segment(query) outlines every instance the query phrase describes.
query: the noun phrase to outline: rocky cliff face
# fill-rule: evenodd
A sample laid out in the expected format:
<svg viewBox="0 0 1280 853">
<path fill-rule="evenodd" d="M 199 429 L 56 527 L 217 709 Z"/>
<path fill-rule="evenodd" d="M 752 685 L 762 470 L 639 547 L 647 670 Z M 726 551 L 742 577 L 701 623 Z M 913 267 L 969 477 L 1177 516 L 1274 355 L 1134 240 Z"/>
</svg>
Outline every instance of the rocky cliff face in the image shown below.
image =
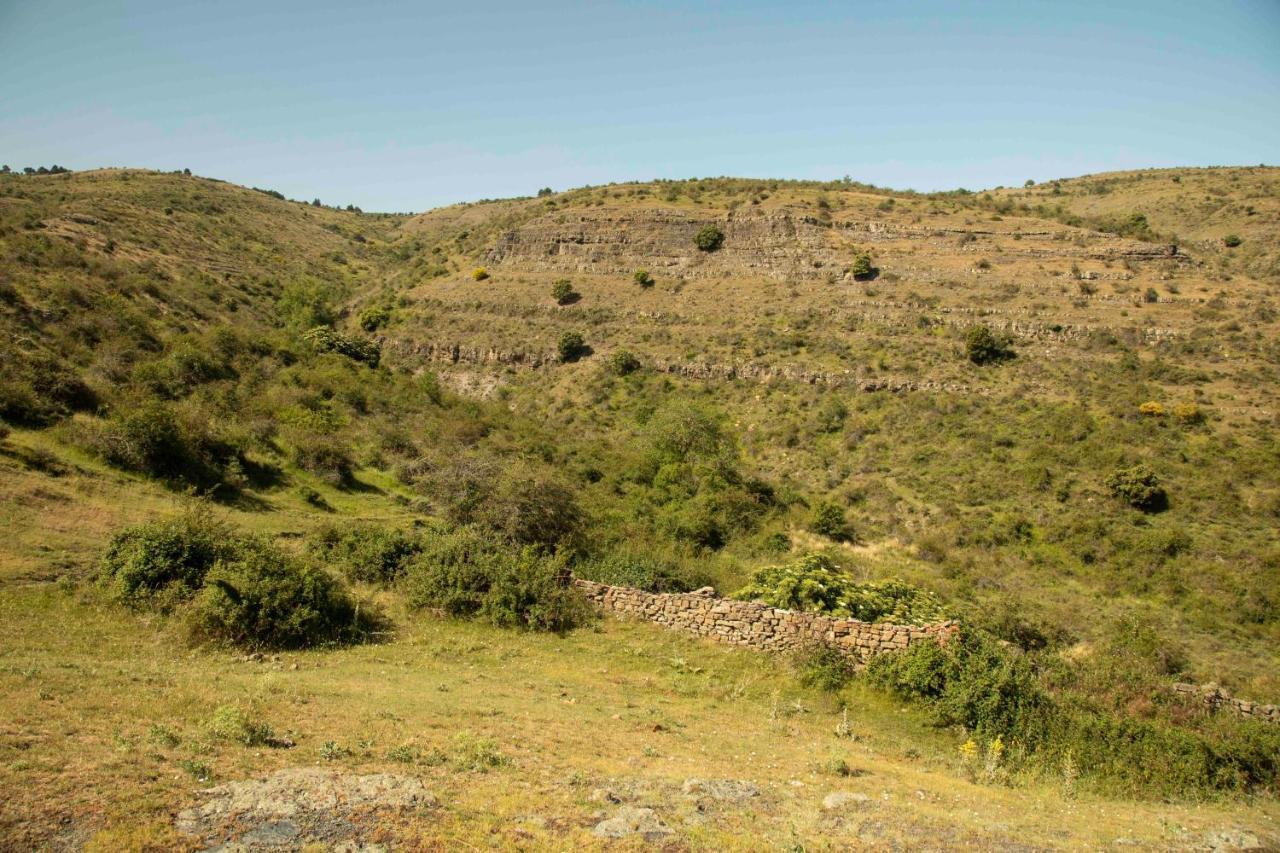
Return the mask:
<svg viewBox="0 0 1280 853">
<path fill-rule="evenodd" d="M 593 208 L 547 214 L 501 234 L 484 259 L 485 264 L 534 272 L 592 273 L 629 275 L 641 267 L 659 275 L 695 278 L 738 276 L 784 279 L 834 275 L 845 279 L 857 251 L 891 243 L 951 255 L 983 252 L 985 247 L 976 243 L 1015 234 L 979 228 L 935 227 L 877 220 L 821 218 L 802 208 L 766 211 L 738 209 L 722 215 L 659 208 L 635 209 Z M 1175 247 L 1151 244 L 1065 227 L 1057 231 L 1019 231 L 1016 244 L 1002 249 L 1007 257 L 1128 262 L 1187 261 Z M 693 237 L 706 224 L 716 224 L 725 234 L 723 246 L 715 252 L 698 251 Z"/>
<path fill-rule="evenodd" d="M 537 271 L 626 274 L 642 268 L 661 274 L 694 278 L 732 274 L 783 278 L 834 269 L 841 274 L 852 261 L 853 247 L 816 219 L 787 212 L 763 213 L 731 213 L 719 217 L 666 209 L 631 211 L 600 209 L 548 214 L 502 235 L 485 260 L 495 266 L 509 265 Z M 714 252 L 700 252 L 694 245 L 694 236 L 706 224 L 716 224 L 725 233 L 724 247 Z"/>
</svg>

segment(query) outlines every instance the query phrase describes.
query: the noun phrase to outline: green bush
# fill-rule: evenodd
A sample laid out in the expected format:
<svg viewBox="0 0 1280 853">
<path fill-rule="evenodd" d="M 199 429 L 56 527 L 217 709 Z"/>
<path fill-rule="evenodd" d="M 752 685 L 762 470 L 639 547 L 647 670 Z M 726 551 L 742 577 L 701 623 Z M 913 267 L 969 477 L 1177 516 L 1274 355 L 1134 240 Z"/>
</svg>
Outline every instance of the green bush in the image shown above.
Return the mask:
<svg viewBox="0 0 1280 853">
<path fill-rule="evenodd" d="M 309 553 L 318 560 L 338 567 L 350 578 L 366 582 L 385 583 L 395 580 L 403 573 L 408 561 L 422 548 L 419 537 L 394 528 L 376 524 L 356 523 L 344 526 L 328 525 L 318 530 L 309 544 Z"/>
<path fill-rule="evenodd" d="M 568 279 L 560 279 L 553 283 L 551 294 L 554 300 L 560 305 L 566 305 L 576 301 L 581 297 L 574 289 L 571 283 Z"/>
<path fill-rule="evenodd" d="M 1235 234 L 1228 234 L 1223 239 L 1224 246 L 1231 248 L 1236 248 L 1242 244 L 1242 238 Z"/>
<path fill-rule="evenodd" d="M 592 557 L 578 562 L 573 566 L 575 575 L 584 579 L 611 585 L 631 587 L 659 593 L 674 593 L 685 592 L 711 585 L 712 579 L 708 574 L 695 570 L 690 570 L 647 554 L 629 551 L 615 551 L 604 555 Z"/>
<path fill-rule="evenodd" d="M 754 600 L 779 608 L 823 613 L 870 622 L 886 622 L 898 624 L 924 624 L 947 619 L 937 596 L 898 580 L 859 583 L 824 555 L 808 555 L 788 564 L 765 567 L 756 571 L 746 587 L 734 593 L 732 597 L 741 600 Z"/>
<path fill-rule="evenodd" d="M 826 692 L 837 692 L 851 682 L 855 675 L 855 670 L 852 662 L 833 647 L 823 644 L 816 644 L 801 650 L 794 655 L 792 663 L 797 672 L 800 683 L 807 687 L 820 689 Z"/>
<path fill-rule="evenodd" d="M 564 556 L 550 556 L 543 550 L 529 545 L 515 550 L 498 542 L 479 527 L 463 527 L 441 535 L 427 537 L 422 551 L 409 564 L 404 584 L 411 606 L 438 608 L 454 617 L 483 619 L 497 625 L 561 633 L 584 623 L 592 613 L 585 599 L 569 582 L 570 576 Z"/>
<path fill-rule="evenodd" d="M 371 333 L 385 327 L 390 323 L 392 316 L 392 310 L 388 305 L 369 306 L 360 312 L 358 319 L 361 328 L 366 332 Z"/>
<path fill-rule="evenodd" d="M 366 364 L 370 367 L 377 367 L 380 361 L 381 349 L 380 344 L 369 340 L 344 336 L 327 326 L 317 326 L 304 333 L 302 338 L 318 352 L 334 352 L 358 362 Z"/>
<path fill-rule="evenodd" d="M 1116 470 L 1106 478 L 1105 485 L 1113 496 L 1122 500 L 1134 508 L 1147 512 L 1155 512 L 1166 508 L 1168 504 L 1167 494 L 1161 485 L 1158 475 L 1148 467 L 1142 464 Z"/>
<path fill-rule="evenodd" d="M 166 480 L 183 482 L 202 487 L 213 487 L 228 481 L 228 469 L 241 465 L 241 450 L 236 440 L 212 432 L 213 427 L 200 415 L 181 420 L 176 411 L 165 403 L 153 400 L 144 402 L 123 415 L 118 415 L 86 433 L 87 447 L 112 465 Z"/>
<path fill-rule="evenodd" d="M 873 657 L 866 670 L 867 680 L 905 699 L 921 702 L 936 714 L 939 725 L 957 725 L 985 739 L 999 737 L 1013 748 L 1004 755 L 1010 763 L 1042 768 L 1055 775 L 1068 758 L 1082 778 L 1090 779 L 1098 789 L 1127 796 L 1170 796 L 1184 798 L 1199 791 L 1243 791 L 1273 787 L 1280 778 L 1280 732 L 1267 724 L 1232 721 L 1197 732 L 1154 719 L 1139 719 L 1098 709 L 1068 692 L 1056 699 L 1045 690 L 1036 674 L 1036 657 L 1009 649 L 976 632 L 965 630 L 944 646 L 921 642 L 902 652 Z"/>
<path fill-rule="evenodd" d="M 645 289 L 652 287 L 655 282 L 648 270 L 644 269 L 640 269 L 635 271 L 633 278 L 636 284 Z"/>
<path fill-rule="evenodd" d="M 341 488 L 351 485 L 354 480 L 355 463 L 350 445 L 340 436 L 323 432 L 318 433 L 296 428 L 287 431 L 287 437 L 290 444 L 290 457 L 298 467 L 316 474 L 332 486 Z"/>
<path fill-rule="evenodd" d="M 557 350 L 560 362 L 569 363 L 578 360 L 587 354 L 589 350 L 582 335 L 577 332 L 570 331 L 562 334 L 557 343 Z"/>
<path fill-rule="evenodd" d="M 616 351 L 609 358 L 609 367 L 612 372 L 619 376 L 626 376 L 638 370 L 641 366 L 639 359 L 630 351 L 625 349 Z"/>
<path fill-rule="evenodd" d="M 232 557 L 218 562 L 206 575 L 204 586 L 189 615 L 192 636 L 198 639 L 224 642 L 243 647 L 293 649 L 333 643 L 357 642 L 368 637 L 378 623 L 373 613 L 361 608 L 332 576 L 288 555 L 262 540 L 244 539 Z"/>
<path fill-rule="evenodd" d="M 697 248 L 704 252 L 714 252 L 722 247 L 725 235 L 723 231 L 717 226 L 713 224 L 706 224 L 695 234 L 694 243 Z"/>
<path fill-rule="evenodd" d="M 978 633 L 965 630 L 944 646 L 928 642 L 914 644 L 903 652 L 875 656 L 865 671 L 870 681 L 904 698 L 925 701 L 935 710 L 941 725 L 958 725 L 981 735 L 1016 739 L 1025 747 L 1041 745 L 1048 733 L 1044 722 L 1052 704 L 1040 686 L 1026 656 L 1011 653 Z"/>
<path fill-rule="evenodd" d="M 844 511 L 839 505 L 825 501 L 819 503 L 815 508 L 810 521 L 809 528 L 812 532 L 838 542 L 848 542 L 854 538 L 853 530 L 846 520 Z"/>
<path fill-rule="evenodd" d="M 584 519 L 573 489 L 558 476 L 543 468 L 520 464 L 506 466 L 494 482 L 491 489 L 472 514 L 473 521 L 497 533 L 505 540 L 520 545 L 537 545 L 554 546 L 571 544 L 581 529 Z"/>
<path fill-rule="evenodd" d="M 214 518 L 206 506 L 198 505 L 174 517 L 124 529 L 113 536 L 102 561 L 102 576 L 116 598 L 131 604 L 152 606 L 167 610 L 180 601 L 190 597 L 201 587 L 207 574 L 218 561 L 232 558 L 240 543 L 228 525 Z"/>
<path fill-rule="evenodd" d="M 874 271 L 871 257 L 866 253 L 859 253 L 854 260 L 850 270 L 855 279 L 862 279 L 870 277 Z"/>
<path fill-rule="evenodd" d="M 1006 336 L 998 336 L 983 324 L 969 328 L 965 334 L 965 349 L 967 360 L 980 365 L 1000 362 L 1016 357 Z"/>
</svg>

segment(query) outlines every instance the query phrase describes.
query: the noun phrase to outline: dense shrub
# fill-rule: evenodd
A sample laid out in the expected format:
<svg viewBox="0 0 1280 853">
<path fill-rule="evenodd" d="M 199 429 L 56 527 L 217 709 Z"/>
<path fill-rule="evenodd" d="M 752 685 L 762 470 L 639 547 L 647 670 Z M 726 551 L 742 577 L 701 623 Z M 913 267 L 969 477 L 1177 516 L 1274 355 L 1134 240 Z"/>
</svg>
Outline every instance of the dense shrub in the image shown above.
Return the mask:
<svg viewBox="0 0 1280 853">
<path fill-rule="evenodd" d="M 874 269 L 871 258 L 867 253 L 859 253 L 855 258 L 850 269 L 853 276 L 857 279 L 863 279 L 872 276 Z"/>
<path fill-rule="evenodd" d="M 1131 506 L 1146 512 L 1155 512 L 1166 508 L 1168 504 L 1167 496 L 1156 473 L 1144 465 L 1139 464 L 1116 470 L 1106 478 L 1105 485 L 1112 495 L 1124 501 Z"/>
<path fill-rule="evenodd" d="M 559 477 L 544 469 L 522 464 L 507 465 L 493 483 L 490 491 L 472 513 L 475 522 L 497 533 L 507 541 L 522 545 L 541 545 L 552 546 L 571 543 L 582 528 L 583 516 L 573 489 Z"/>
<path fill-rule="evenodd" d="M 577 332 L 568 331 L 562 334 L 557 343 L 557 353 L 561 362 L 566 363 L 577 361 L 587 354 L 589 350 L 582 335 Z"/>
<path fill-rule="evenodd" d="M 164 403 L 155 400 L 145 402 L 123 415 L 118 415 L 86 433 L 85 439 L 90 449 L 114 466 L 171 481 L 183 482 L 202 487 L 212 487 L 228 481 L 228 468 L 240 465 L 241 448 L 235 439 L 213 432 L 214 426 L 199 417 L 180 419 L 176 411 Z"/>
<path fill-rule="evenodd" d="M 113 535 L 102 562 L 102 575 L 115 597 L 130 604 L 144 604 L 166 609 L 192 595 L 201 587 L 207 574 L 218 561 L 231 558 L 240 544 L 227 525 L 215 519 L 204 506 L 196 506 L 174 517 L 125 529 Z"/>
<path fill-rule="evenodd" d="M 564 556 L 552 556 L 532 545 L 514 550 L 496 541 L 480 528 L 463 527 L 445 534 L 427 537 L 422 551 L 410 562 L 404 584 L 411 606 L 438 608 L 455 617 L 483 619 L 499 626 L 563 632 L 585 622 L 592 612 L 584 598 L 569 582 L 571 577 Z"/>
<path fill-rule="evenodd" d="M 633 278 L 636 284 L 643 288 L 648 288 L 653 286 L 655 282 L 648 270 L 644 269 L 640 269 L 635 271 Z"/>
<path fill-rule="evenodd" d="M 568 279 L 560 279 L 553 283 L 551 294 L 554 300 L 560 305 L 566 305 L 575 302 L 580 298 L 580 294 L 574 289 L 571 283 Z"/>
<path fill-rule="evenodd" d="M 718 226 L 709 223 L 703 226 L 696 234 L 694 238 L 694 245 L 703 252 L 713 252 L 721 248 L 724 240 L 724 233 Z"/>
<path fill-rule="evenodd" d="M 491 276 L 485 267 L 477 267 L 472 272 L 472 278 L 476 281 L 482 281 L 487 279 Z"/>
<path fill-rule="evenodd" d="M 29 356 L 0 348 L 0 364 L 4 364 L 4 376 L 0 378 L 0 417 L 12 423 L 33 426 L 43 426 L 64 417 L 73 411 L 90 411 L 99 404 L 98 396 L 78 374 L 53 359 Z"/>
<path fill-rule="evenodd" d="M 290 445 L 290 457 L 298 467 L 316 474 L 334 487 L 348 487 L 354 480 L 355 463 L 350 445 L 340 436 L 330 433 L 310 431 L 298 428 L 291 428 L 285 432 Z"/>
<path fill-rule="evenodd" d="M 631 351 L 623 349 L 615 351 L 609 358 L 609 367 L 612 372 L 619 376 L 625 376 L 634 372 L 640 368 L 641 364 L 639 360 Z"/>
<path fill-rule="evenodd" d="M 852 540 L 854 535 L 851 527 L 846 520 L 844 510 L 839 505 L 826 501 L 816 504 L 810 522 L 809 527 L 812 532 L 839 542 L 846 542 Z"/>
<path fill-rule="evenodd" d="M 581 528 L 583 516 L 573 491 L 563 479 L 549 469 L 522 462 L 504 463 L 494 458 L 476 455 L 460 455 L 431 466 L 416 478 L 416 483 L 433 497 L 440 513 L 454 525 L 478 525 L 511 543 L 553 546 L 571 543 Z"/>
<path fill-rule="evenodd" d="M 792 662 L 797 672 L 799 681 L 805 686 L 829 692 L 837 692 L 853 680 L 855 672 L 852 662 L 833 647 L 823 644 L 816 644 L 801 650 L 794 655 Z"/>
<path fill-rule="evenodd" d="M 1243 243 L 1242 238 L 1235 234 L 1228 234 L 1223 239 L 1223 245 L 1229 248 L 1234 248 L 1239 246 Z"/>
<path fill-rule="evenodd" d="M 650 555 L 632 551 L 617 551 L 583 560 L 574 565 L 574 574 L 584 579 L 611 585 L 632 587 L 652 592 L 667 593 L 688 592 L 711 584 L 711 576 L 705 573 L 688 569 Z"/>
<path fill-rule="evenodd" d="M 944 646 L 934 643 L 916 643 L 903 652 L 873 658 L 866 671 L 870 681 L 906 699 L 925 700 L 934 709 L 942 725 L 961 725 L 971 732 L 1017 740 L 1025 746 L 1039 745 L 1047 735 L 1044 720 L 1051 703 L 1039 685 L 1028 659 L 1024 656 L 1007 652 L 995 643 L 972 631 L 963 631 Z"/>
<path fill-rule="evenodd" d="M 344 526 L 328 525 L 318 530 L 309 544 L 309 552 L 317 559 L 329 565 L 336 565 L 349 577 L 359 581 L 386 583 L 396 579 L 402 574 L 408 561 L 422 548 L 419 537 L 397 529 L 377 524 L 357 523 Z"/>
<path fill-rule="evenodd" d="M 750 583 L 731 597 L 741 600 L 754 600 L 779 608 L 816 612 L 871 622 L 887 622 L 899 624 L 923 624 L 945 619 L 946 615 L 936 596 L 898 580 L 860 583 L 823 555 L 808 555 L 788 564 L 766 567 L 755 572 Z"/>
<path fill-rule="evenodd" d="M 249 647 L 276 648 L 301 648 L 321 644 L 358 641 L 367 637 L 377 624 L 371 613 L 361 608 L 335 579 L 322 570 L 290 556 L 262 540 L 245 539 L 231 558 L 217 562 L 206 577 L 204 586 L 190 613 L 192 636 Z"/>
<path fill-rule="evenodd" d="M 1007 338 L 1003 336 L 998 336 L 985 325 L 970 327 L 965 334 L 965 351 L 967 359 L 975 364 L 984 364 L 995 363 L 1013 358 L 1015 354 Z"/>
<path fill-rule="evenodd" d="M 997 737 L 1012 746 L 1003 759 L 1014 766 L 1039 767 L 1055 775 L 1067 760 L 1079 775 L 1105 791 L 1127 795 L 1188 796 L 1196 792 L 1274 788 L 1280 780 L 1280 731 L 1261 723 L 1232 722 L 1200 733 L 1154 719 L 1140 719 L 1095 708 L 1068 692 L 1055 699 L 1043 688 L 1036 673 L 1034 656 L 1013 651 L 976 632 L 965 630 L 946 645 L 920 642 L 899 653 L 874 657 L 865 671 L 868 680 L 904 698 L 921 702 L 933 710 L 940 725 L 958 725 L 984 739 Z"/>
<path fill-rule="evenodd" d="M 342 335 L 328 326 L 317 326 L 305 332 L 302 339 L 318 352 L 335 352 L 353 360 L 366 364 L 370 367 L 377 367 L 380 361 L 381 353 L 381 346 L 375 341 Z"/>
<path fill-rule="evenodd" d="M 371 333 L 385 327 L 390 323 L 392 316 L 392 309 L 385 305 L 369 306 L 360 312 L 358 319 L 361 328 L 365 331 Z"/>
</svg>

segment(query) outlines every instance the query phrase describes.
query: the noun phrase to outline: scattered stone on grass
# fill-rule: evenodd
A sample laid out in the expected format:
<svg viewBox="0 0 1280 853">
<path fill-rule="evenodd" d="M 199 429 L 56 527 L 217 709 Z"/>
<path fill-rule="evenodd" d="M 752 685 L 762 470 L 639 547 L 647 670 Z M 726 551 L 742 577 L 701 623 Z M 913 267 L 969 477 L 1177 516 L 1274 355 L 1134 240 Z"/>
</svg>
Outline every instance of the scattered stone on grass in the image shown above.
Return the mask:
<svg viewBox="0 0 1280 853">
<path fill-rule="evenodd" d="M 740 802 L 760 795 L 760 790 L 754 783 L 744 780 L 722 779 L 713 779 L 707 780 L 692 778 L 685 780 L 682 786 L 683 794 L 719 801 Z"/>
<path fill-rule="evenodd" d="M 621 838 L 637 835 L 650 842 L 659 841 L 675 832 L 661 820 L 652 809 L 624 805 L 618 809 L 614 816 L 598 823 L 592 831 L 595 836 L 606 838 Z"/>
<path fill-rule="evenodd" d="M 349 849 L 364 849 L 362 817 L 421 809 L 435 805 L 435 798 L 417 778 L 387 774 L 356 775 L 311 768 L 290 768 L 275 773 L 265 779 L 233 781 L 199 792 L 200 803 L 177 814 L 175 826 L 180 832 L 197 837 L 206 849 L 248 851 L 316 843 L 351 845 Z"/>
<path fill-rule="evenodd" d="M 845 791 L 837 791 L 829 794 L 822 800 L 822 808 L 829 811 L 860 807 L 870 802 L 872 797 L 862 793 Z"/>
</svg>

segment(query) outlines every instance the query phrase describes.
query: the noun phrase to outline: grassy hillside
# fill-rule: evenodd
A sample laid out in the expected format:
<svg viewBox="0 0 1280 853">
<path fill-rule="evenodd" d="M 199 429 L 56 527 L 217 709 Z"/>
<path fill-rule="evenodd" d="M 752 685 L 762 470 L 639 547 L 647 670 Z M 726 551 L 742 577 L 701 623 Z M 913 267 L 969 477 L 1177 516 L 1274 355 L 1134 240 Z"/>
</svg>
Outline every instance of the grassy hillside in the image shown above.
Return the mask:
<svg viewBox="0 0 1280 853">
<path fill-rule="evenodd" d="M 1275 812 L 1275 732 L 1191 707 L 1167 691 L 1172 680 L 1218 681 L 1248 700 L 1280 701 L 1278 388 L 1275 169 L 1141 171 L 981 193 L 903 194 L 858 184 L 717 179 L 620 185 L 449 207 L 408 218 L 318 207 L 195 176 L 119 170 L 0 179 L 0 592 L 7 633 L 0 652 L 6 694 L 2 786 L 29 792 L 5 806 L 0 832 L 16 844 L 172 845 L 167 813 L 204 782 L 300 764 L 427 774 L 448 805 L 399 829 L 426 843 L 581 843 L 598 818 L 591 790 L 612 786 L 664 813 L 690 847 L 883 843 L 928 832 L 955 846 L 1100 844 L 1123 835 L 1157 847 L 1187 845 L 1228 822 L 1259 829 Z M 663 589 L 741 589 L 758 569 L 825 553 L 857 582 L 899 578 L 938 597 L 975 637 L 971 657 L 911 665 L 950 667 L 953 688 L 1006 697 L 990 711 L 963 710 L 899 672 L 815 680 L 822 661 L 770 661 L 631 626 L 584 621 L 550 584 L 560 571 Z M 251 584 L 267 599 L 296 575 L 377 617 L 370 643 L 291 653 L 270 666 L 242 663 L 235 644 L 269 645 L 263 624 L 246 629 L 216 583 Z M 120 530 L 190 512 L 193 493 L 213 516 L 220 557 L 189 588 L 122 594 L 146 557 L 120 570 L 102 556 Z M 685 776 L 748 778 L 765 792 L 747 806 L 700 811 L 678 791 Z M 228 706 L 286 734 L 299 751 L 248 749 L 209 733 Z M 864 790 L 877 799 L 868 814 L 836 816 L 819 807 L 829 789 Z M 578 628 L 561 640 L 440 617 L 441 610 L 504 624 Z M 170 535 L 156 527 L 115 539 L 114 551 Z M 114 791 L 102 806 L 62 801 L 81 788 Z M 477 740 L 504 756 L 481 774 L 472 760 Z M 1107 819 L 1054 835 L 1082 807 Z M 1161 796 L 1180 805 L 1114 805 Z"/>
</svg>

